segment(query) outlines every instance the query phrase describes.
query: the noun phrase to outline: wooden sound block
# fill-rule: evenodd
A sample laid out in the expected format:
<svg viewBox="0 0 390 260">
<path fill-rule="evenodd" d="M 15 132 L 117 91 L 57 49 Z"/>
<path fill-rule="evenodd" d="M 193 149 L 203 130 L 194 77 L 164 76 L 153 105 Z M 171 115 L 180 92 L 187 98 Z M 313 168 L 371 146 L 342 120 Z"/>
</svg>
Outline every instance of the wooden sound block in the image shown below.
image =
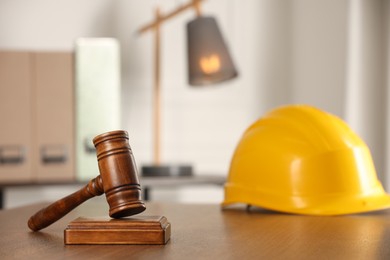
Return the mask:
<svg viewBox="0 0 390 260">
<path fill-rule="evenodd" d="M 135 217 L 119 219 L 101 218 L 88 218 L 80 217 L 70 222 L 64 232 L 64 242 L 66 245 L 85 244 L 138 244 L 159 245 L 166 244 L 170 238 L 171 230 L 171 225 L 164 216 L 138 216 L 140 217 Z"/>
</svg>

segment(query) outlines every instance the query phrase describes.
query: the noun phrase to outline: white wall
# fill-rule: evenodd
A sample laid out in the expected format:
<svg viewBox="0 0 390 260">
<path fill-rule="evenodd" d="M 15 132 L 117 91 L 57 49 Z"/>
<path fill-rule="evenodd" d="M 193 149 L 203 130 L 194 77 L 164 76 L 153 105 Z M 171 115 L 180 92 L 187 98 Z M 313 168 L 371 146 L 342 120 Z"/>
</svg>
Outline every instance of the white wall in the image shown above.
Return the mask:
<svg viewBox="0 0 390 260">
<path fill-rule="evenodd" d="M 234 148 L 246 127 L 269 109 L 288 103 L 309 103 L 340 116 L 345 117 L 345 100 L 346 72 L 348 53 L 348 38 L 349 0 L 207 0 L 201 7 L 205 14 L 215 15 L 229 45 L 240 74 L 236 80 L 208 88 L 190 88 L 187 83 L 185 37 L 185 23 L 195 15 L 191 10 L 162 25 L 162 54 L 163 124 L 162 128 L 163 160 L 167 162 L 188 162 L 193 164 L 198 174 L 211 173 L 226 175 Z M 151 96 L 153 72 L 153 33 L 137 34 L 136 30 L 153 19 L 154 9 L 158 3 L 162 13 L 168 12 L 186 0 L 146 0 L 142 1 L 120 0 L 73 0 L 61 1 L 39 0 L 0 0 L 0 49 L 72 49 L 76 37 L 114 37 L 120 40 L 122 52 L 122 104 L 123 128 L 130 132 L 130 140 L 138 165 L 152 162 L 152 145 Z"/>
<path fill-rule="evenodd" d="M 292 28 L 291 32 L 292 42 L 292 62 L 291 71 L 292 103 L 306 103 L 313 104 L 323 109 L 344 118 L 345 98 L 345 94 L 347 55 L 348 27 L 348 1 L 344 0 L 316 0 L 312 1 L 302 0 L 293 0 L 294 4 L 292 7 Z"/>
<path fill-rule="evenodd" d="M 162 56 L 163 122 L 162 132 L 163 148 L 163 160 L 167 162 L 188 162 L 193 164 L 198 174 L 207 173 L 227 175 L 230 158 L 241 134 L 247 126 L 263 112 L 261 74 L 257 68 L 262 62 L 262 48 L 257 33 L 260 16 L 254 10 L 261 10 L 262 3 L 255 1 L 246 1 L 243 5 L 236 1 L 217 1 L 206 1 L 202 7 L 205 14 L 215 15 L 229 44 L 241 76 L 236 80 L 208 88 L 197 89 L 188 87 L 186 75 L 185 23 L 194 17 L 194 13 L 189 11 L 166 23 L 162 28 Z M 75 39 L 79 37 L 114 37 L 120 40 L 122 55 L 123 94 L 122 99 L 123 128 L 130 132 L 130 140 L 138 165 L 151 162 L 152 153 L 151 148 L 151 96 L 153 68 L 152 51 L 152 34 L 137 35 L 136 31 L 139 27 L 152 20 L 155 6 L 159 4 L 162 13 L 168 12 L 176 7 L 181 1 L 133 1 L 89 0 L 85 1 L 13 0 L 0 0 L 0 49 L 43 50 L 72 50 Z M 19 196 L 20 188 L 8 191 L 6 205 L 18 205 L 21 197 L 35 197 L 38 201 L 42 198 L 52 200 L 69 192 L 67 187 L 61 193 L 57 187 L 57 192 L 43 191 L 31 196 L 31 192 Z M 170 196 L 176 198 L 195 197 L 199 200 L 221 201 L 222 196 L 221 189 L 213 191 L 209 192 L 200 191 L 198 195 L 193 196 L 182 190 Z M 267 29 L 261 26 L 260 30 Z"/>
<path fill-rule="evenodd" d="M 237 1 L 206 1 L 203 6 L 204 13 L 216 15 L 225 36 L 238 66 L 240 75 L 238 79 L 227 83 L 207 88 L 192 88 L 187 85 L 185 23 L 194 17 L 194 12 L 189 11 L 178 17 L 165 23 L 162 27 L 162 97 L 162 157 L 164 162 L 174 163 L 185 162 L 192 163 L 199 174 L 206 173 L 226 174 L 228 169 L 229 161 L 239 137 L 250 122 L 260 115 L 261 103 L 259 97 L 258 75 L 252 71 L 256 66 L 260 50 L 256 48 L 258 36 L 247 32 L 255 29 L 258 19 L 257 14 L 250 9 L 259 9 L 259 5 L 254 1 L 248 1 L 243 5 L 239 5 Z M 153 75 L 153 32 L 147 32 L 141 35 L 134 34 L 139 27 L 153 20 L 154 10 L 154 2 L 140 3 L 136 6 L 131 1 L 120 1 L 116 3 L 120 13 L 118 23 L 123 33 L 119 36 L 123 44 L 124 58 L 124 79 L 123 120 L 125 128 L 129 129 L 132 138 L 131 142 L 139 163 L 151 163 L 152 153 L 151 91 Z M 168 12 L 176 7 L 177 1 L 161 1 L 161 13 Z M 251 21 L 246 23 L 248 28 L 243 29 L 240 15 Z"/>
<path fill-rule="evenodd" d="M 258 37 L 271 29 L 261 23 L 261 19 L 277 20 L 266 13 L 262 5 L 271 6 L 270 1 L 231 1 L 214 0 L 205 2 L 202 6 L 204 13 L 216 16 L 236 61 L 240 75 L 236 80 L 208 88 L 193 89 L 187 84 L 185 23 L 194 17 L 194 12 L 190 10 L 163 25 L 162 30 L 162 120 L 162 156 L 164 162 L 187 162 L 192 163 L 198 173 L 209 173 L 226 174 L 228 170 L 229 160 L 241 134 L 247 126 L 264 112 L 263 108 L 267 102 L 261 90 L 266 88 L 262 83 L 262 77 L 267 76 L 258 68 L 267 66 L 261 57 L 266 53 L 262 43 L 265 39 Z M 138 164 L 150 163 L 152 159 L 152 122 L 151 97 L 153 70 L 153 33 L 137 34 L 137 29 L 153 20 L 154 8 L 159 4 L 162 13 L 171 11 L 179 4 L 187 1 L 113 1 L 107 0 L 89 1 L 78 1 L 74 0 L 55 2 L 47 0 L 0 0 L 0 48 L 19 49 L 72 49 L 74 41 L 77 37 L 115 37 L 120 40 L 122 53 L 123 94 L 122 101 L 123 128 L 129 131 L 132 145 Z"/>
</svg>

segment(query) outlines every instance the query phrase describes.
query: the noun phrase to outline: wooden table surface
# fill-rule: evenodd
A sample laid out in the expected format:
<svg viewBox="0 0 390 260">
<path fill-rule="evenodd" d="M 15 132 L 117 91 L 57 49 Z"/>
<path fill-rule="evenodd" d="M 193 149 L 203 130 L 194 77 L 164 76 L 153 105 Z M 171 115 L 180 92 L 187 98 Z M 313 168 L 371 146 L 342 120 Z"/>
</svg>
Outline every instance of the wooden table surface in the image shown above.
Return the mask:
<svg viewBox="0 0 390 260">
<path fill-rule="evenodd" d="M 257 259 L 390 259 L 390 210 L 381 211 L 373 213 L 346 216 L 324 217 L 317 217 L 283 214 L 261 210 L 253 210 L 249 213 L 243 208 L 236 208 L 222 211 L 218 205 L 191 204 L 147 203 L 147 209 L 142 215 L 163 215 L 167 217 L 172 226 L 171 240 L 165 245 L 109 245 L 105 246 L 97 245 L 79 245 L 65 246 L 63 240 L 63 230 L 70 221 L 80 216 L 92 217 L 101 216 L 107 216 L 108 205 L 102 198 L 88 201 L 51 226 L 39 232 L 30 232 L 26 224 L 29 217 L 39 209 L 48 204 L 40 204 L 13 209 L 0 211 L 0 259 L 137 259 Z"/>
</svg>

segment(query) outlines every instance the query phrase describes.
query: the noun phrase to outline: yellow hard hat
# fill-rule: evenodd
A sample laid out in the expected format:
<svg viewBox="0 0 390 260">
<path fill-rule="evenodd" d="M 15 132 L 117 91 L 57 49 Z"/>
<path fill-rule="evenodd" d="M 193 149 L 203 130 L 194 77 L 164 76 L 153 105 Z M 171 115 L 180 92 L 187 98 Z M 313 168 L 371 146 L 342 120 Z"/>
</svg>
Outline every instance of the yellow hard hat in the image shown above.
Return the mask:
<svg viewBox="0 0 390 260">
<path fill-rule="evenodd" d="M 382 209 L 390 207 L 390 196 L 384 192 L 383 188 L 377 177 L 369 149 L 359 136 L 352 131 L 347 124 L 337 117 L 313 107 L 302 105 L 290 105 L 273 110 L 250 126 L 243 135 L 235 151 L 231 162 L 229 174 L 225 187 L 225 198 L 222 206 L 238 203 L 243 203 L 283 212 L 314 215 L 334 215 L 364 212 Z"/>
</svg>

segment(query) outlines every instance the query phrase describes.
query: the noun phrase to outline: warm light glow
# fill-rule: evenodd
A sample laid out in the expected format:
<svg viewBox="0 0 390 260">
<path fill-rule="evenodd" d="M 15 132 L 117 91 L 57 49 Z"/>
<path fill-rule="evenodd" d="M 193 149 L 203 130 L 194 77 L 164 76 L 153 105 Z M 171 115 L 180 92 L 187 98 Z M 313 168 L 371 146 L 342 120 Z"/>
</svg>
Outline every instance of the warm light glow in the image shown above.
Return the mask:
<svg viewBox="0 0 390 260">
<path fill-rule="evenodd" d="M 214 54 L 208 57 L 202 57 L 200 60 L 200 66 L 202 71 L 206 74 L 211 74 L 216 72 L 219 71 L 220 67 L 220 60 L 218 56 Z"/>
</svg>

